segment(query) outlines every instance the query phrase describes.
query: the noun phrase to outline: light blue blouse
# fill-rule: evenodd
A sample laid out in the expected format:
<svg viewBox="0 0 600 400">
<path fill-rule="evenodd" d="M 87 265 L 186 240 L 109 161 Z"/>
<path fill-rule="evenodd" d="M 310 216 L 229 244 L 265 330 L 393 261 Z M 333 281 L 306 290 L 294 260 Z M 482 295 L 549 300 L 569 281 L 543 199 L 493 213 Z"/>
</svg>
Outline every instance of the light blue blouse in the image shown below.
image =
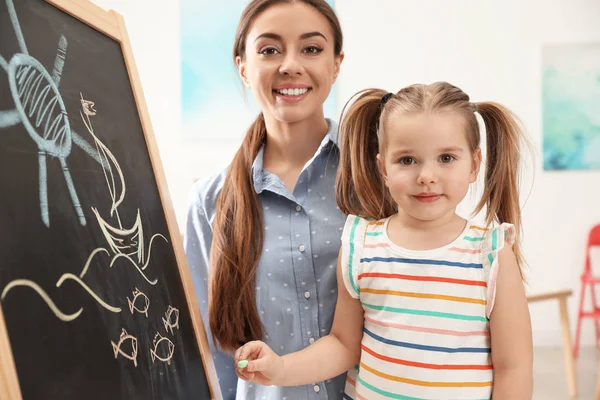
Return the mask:
<svg viewBox="0 0 600 400">
<path fill-rule="evenodd" d="M 259 152 L 252 166 L 254 186 L 263 209 L 265 240 L 256 278 L 256 291 L 257 305 L 264 329 L 262 340 L 281 356 L 305 348 L 330 331 L 337 299 L 336 264 L 345 217 L 337 206 L 335 198 L 335 182 L 339 158 L 337 143 L 337 125 L 328 119 L 329 129 L 314 156 L 305 165 L 292 194 L 279 178 L 263 169 L 263 148 Z M 184 243 L 205 328 L 209 328 L 208 309 L 208 268 L 216 201 L 226 176 L 226 170 L 197 182 L 192 190 L 188 213 Z M 275 400 L 320 399 L 335 400 L 342 399 L 346 374 L 333 379 L 304 386 L 290 387 L 267 387 L 239 380 L 235 374 L 233 359 L 230 355 L 217 350 L 207 330 L 208 337 L 224 399 L 270 399 Z"/>
</svg>

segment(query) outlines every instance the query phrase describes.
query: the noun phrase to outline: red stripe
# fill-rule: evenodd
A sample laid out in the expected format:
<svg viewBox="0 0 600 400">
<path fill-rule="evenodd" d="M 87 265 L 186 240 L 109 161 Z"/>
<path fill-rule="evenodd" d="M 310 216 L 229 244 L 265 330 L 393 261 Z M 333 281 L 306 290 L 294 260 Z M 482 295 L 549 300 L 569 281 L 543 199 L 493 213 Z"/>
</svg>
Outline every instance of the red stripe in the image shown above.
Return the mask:
<svg viewBox="0 0 600 400">
<path fill-rule="evenodd" d="M 352 386 L 356 386 L 356 381 L 351 379 L 348 375 L 346 380 L 347 380 L 348 384 L 349 382 Z"/>
<path fill-rule="evenodd" d="M 364 351 L 377 358 L 381 360 L 397 364 L 421 368 L 440 370 L 489 370 L 493 369 L 492 365 L 447 365 L 429 364 L 410 361 L 390 357 L 377 353 L 369 348 L 362 344 L 361 347 Z"/>
<path fill-rule="evenodd" d="M 358 276 L 358 280 L 365 278 L 385 278 L 400 279 L 418 281 L 438 282 L 443 283 L 452 283 L 473 286 L 478 286 L 487 287 L 486 282 L 484 281 L 479 281 L 467 280 L 448 278 L 439 277 L 417 276 L 399 274 L 383 273 L 363 273 Z"/>
</svg>

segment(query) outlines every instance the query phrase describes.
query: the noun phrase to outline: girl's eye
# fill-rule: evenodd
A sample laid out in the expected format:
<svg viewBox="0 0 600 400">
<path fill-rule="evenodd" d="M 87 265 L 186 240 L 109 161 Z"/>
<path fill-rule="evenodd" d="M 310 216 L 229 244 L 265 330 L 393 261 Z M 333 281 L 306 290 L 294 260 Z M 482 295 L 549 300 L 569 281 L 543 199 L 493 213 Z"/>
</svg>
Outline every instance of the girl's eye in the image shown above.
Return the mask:
<svg viewBox="0 0 600 400">
<path fill-rule="evenodd" d="M 455 160 L 455 157 L 451 155 L 447 154 L 440 156 L 440 161 L 443 163 L 449 163 Z"/>
<path fill-rule="evenodd" d="M 316 46 L 309 46 L 303 50 L 305 51 L 303 52 L 310 54 L 318 54 L 322 52 L 323 50 L 320 48 Z"/>
<path fill-rule="evenodd" d="M 259 53 L 259 54 L 264 55 L 272 55 L 277 53 L 279 51 L 273 47 L 269 47 L 262 49 Z"/>
<path fill-rule="evenodd" d="M 400 164 L 408 166 L 414 164 L 416 161 L 411 157 L 402 157 L 399 161 Z"/>
</svg>

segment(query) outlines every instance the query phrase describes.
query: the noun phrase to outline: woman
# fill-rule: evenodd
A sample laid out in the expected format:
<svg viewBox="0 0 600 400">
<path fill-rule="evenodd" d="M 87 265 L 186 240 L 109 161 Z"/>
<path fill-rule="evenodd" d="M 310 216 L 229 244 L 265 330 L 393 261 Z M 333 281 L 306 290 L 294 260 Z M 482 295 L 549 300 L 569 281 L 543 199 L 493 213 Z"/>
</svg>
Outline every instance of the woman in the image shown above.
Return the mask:
<svg viewBox="0 0 600 400">
<path fill-rule="evenodd" d="M 342 49 L 342 33 L 338 19 L 325 0 L 252 0 L 243 12 L 236 33 L 234 56 L 241 80 L 252 92 L 262 111 L 248 131 L 230 166 L 219 174 L 198 182 L 193 189 L 189 207 L 185 246 L 205 327 L 210 327 L 211 347 L 224 399 L 342 399 L 345 376 L 300 387 L 263 387 L 237 379 L 231 354 L 240 345 L 251 340 L 262 340 L 280 354 L 302 349 L 330 331 L 337 297 L 336 263 L 345 216 L 337 208 L 334 188 L 339 155 L 336 141 L 337 125 L 324 117 L 323 105 L 339 72 L 344 56 Z"/>
</svg>

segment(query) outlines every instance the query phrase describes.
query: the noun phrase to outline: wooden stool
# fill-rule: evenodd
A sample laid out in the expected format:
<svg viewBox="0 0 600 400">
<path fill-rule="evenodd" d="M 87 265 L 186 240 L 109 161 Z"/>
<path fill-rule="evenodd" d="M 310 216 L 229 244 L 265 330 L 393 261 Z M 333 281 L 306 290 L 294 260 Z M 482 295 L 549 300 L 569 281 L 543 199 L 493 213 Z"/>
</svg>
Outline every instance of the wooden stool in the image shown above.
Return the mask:
<svg viewBox="0 0 600 400">
<path fill-rule="evenodd" d="M 567 298 L 572 294 L 572 290 L 560 290 L 556 291 L 529 295 L 527 297 L 528 302 L 533 302 L 558 299 L 560 320 L 562 333 L 562 343 L 569 395 L 572 397 L 577 397 L 577 390 L 575 366 L 572 348 L 572 343 L 569 325 L 569 321 L 567 305 Z"/>
</svg>

